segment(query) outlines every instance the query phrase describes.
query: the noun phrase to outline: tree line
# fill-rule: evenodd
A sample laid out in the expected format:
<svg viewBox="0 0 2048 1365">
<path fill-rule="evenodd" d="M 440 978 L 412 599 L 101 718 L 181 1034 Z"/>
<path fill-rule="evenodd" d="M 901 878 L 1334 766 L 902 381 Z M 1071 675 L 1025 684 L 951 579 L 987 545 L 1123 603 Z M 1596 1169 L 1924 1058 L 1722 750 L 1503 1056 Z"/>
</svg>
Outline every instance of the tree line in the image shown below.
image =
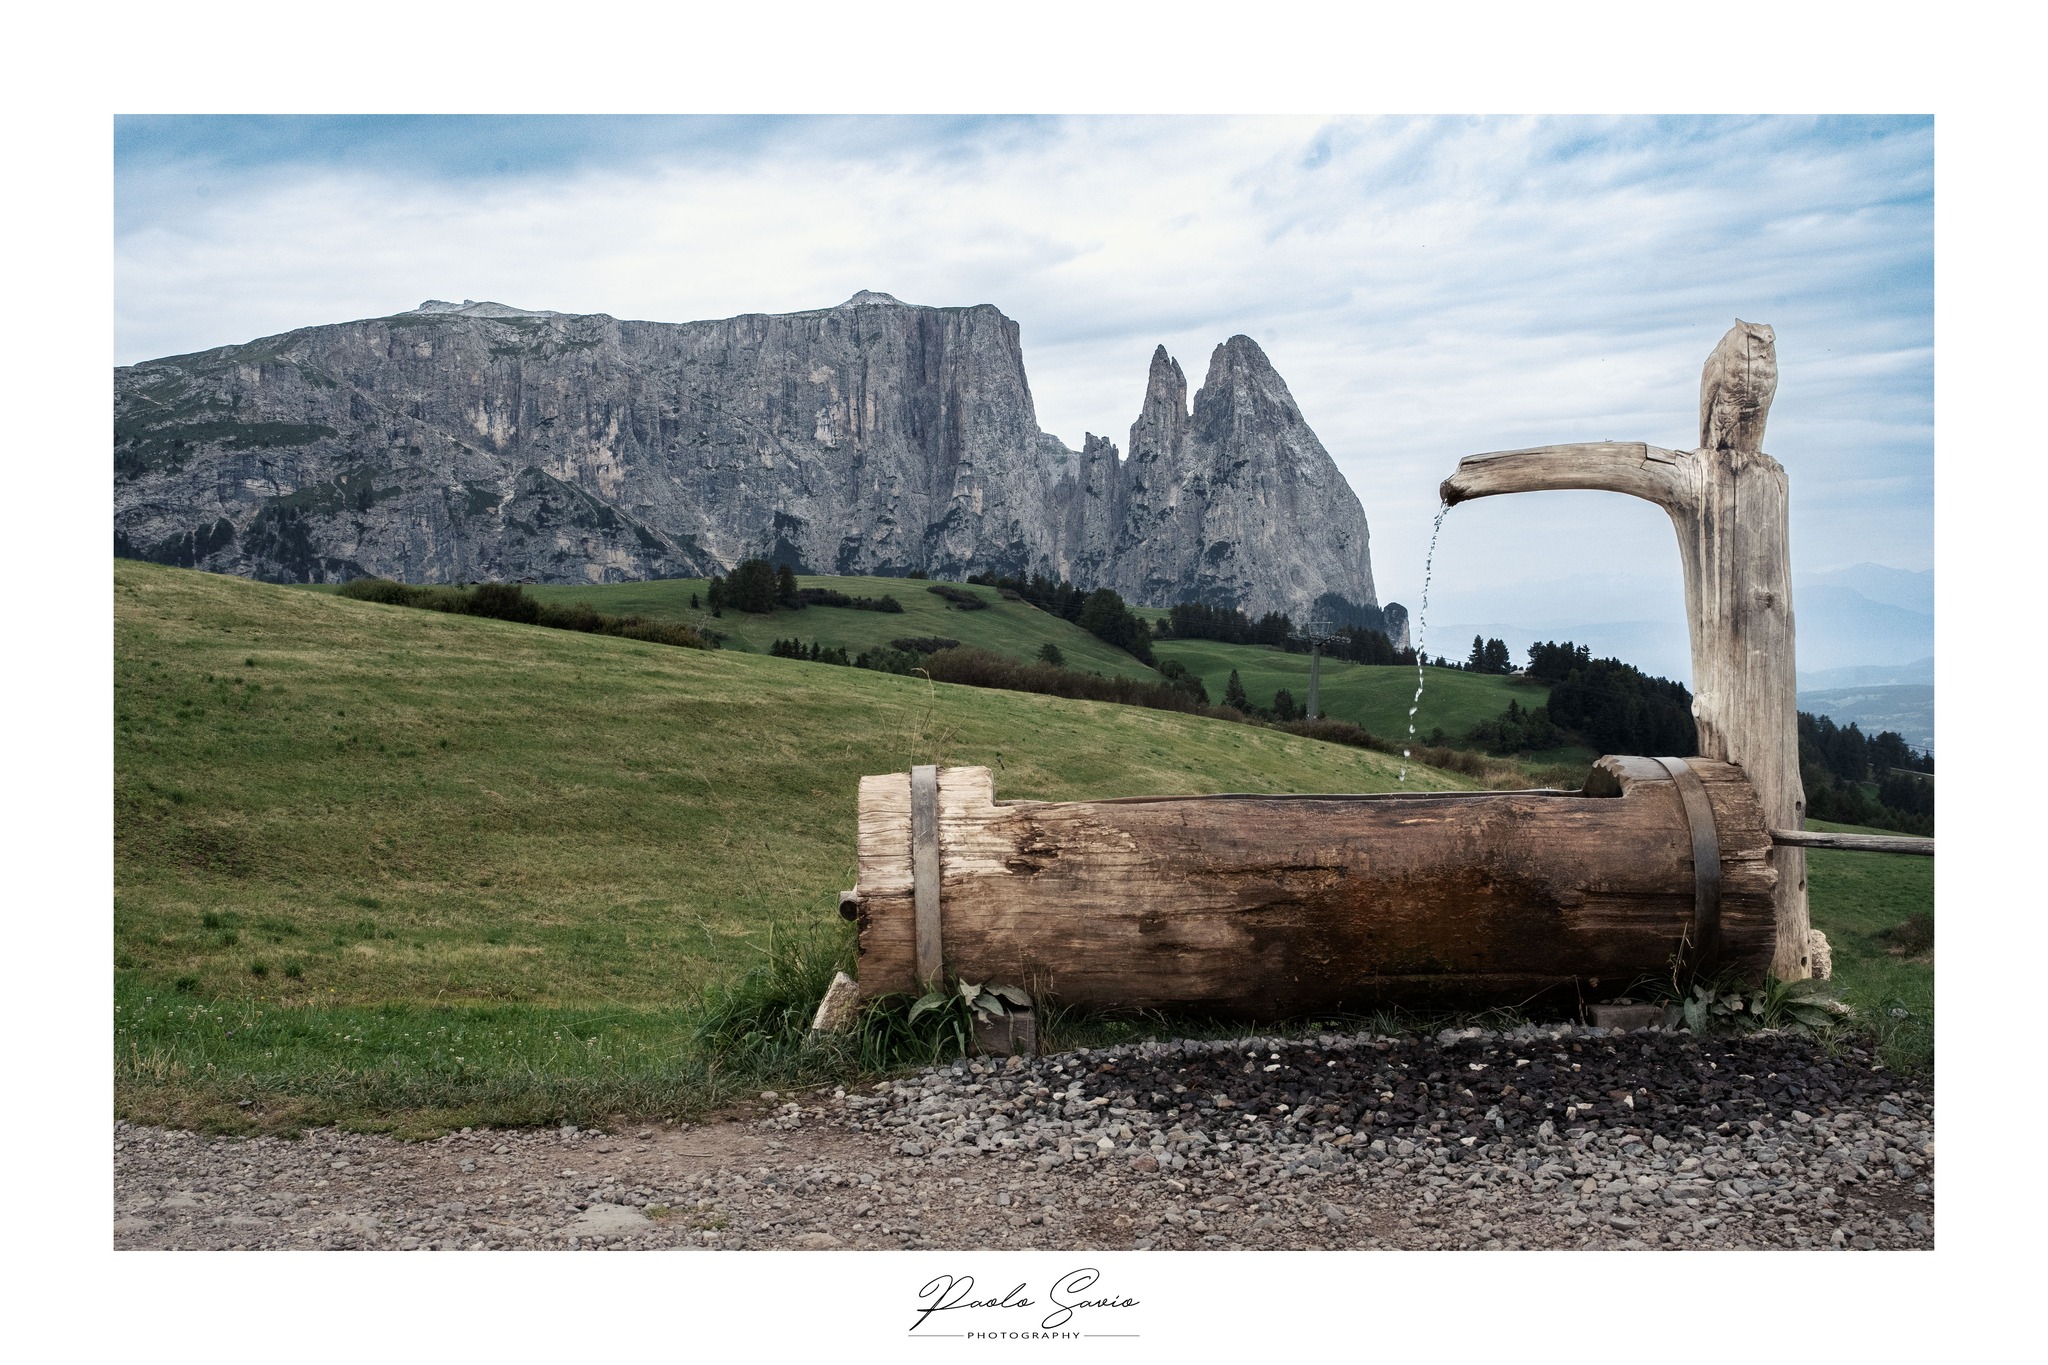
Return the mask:
<svg viewBox="0 0 2048 1365">
<path fill-rule="evenodd" d="M 1149 666 L 1156 666 L 1152 645 L 1153 633 L 1145 621 L 1112 588 L 1085 590 L 1069 582 L 1039 574 L 1013 577 L 990 573 L 969 575 L 967 583 L 994 587 L 1007 596 L 1013 596 L 1077 626 L 1114 647 L 1123 650 Z"/>
<path fill-rule="evenodd" d="M 1912 750 L 1898 732 L 1886 731 L 1866 737 L 1855 722 L 1838 726 L 1829 716 L 1800 712 L 1798 718 L 1800 772 L 1810 817 L 1895 830 L 1909 834 L 1932 835 L 1934 820 L 1933 755 Z"/>
<path fill-rule="evenodd" d="M 1204 639 L 1222 643 L 1271 646 L 1293 654 L 1309 652 L 1310 643 L 1300 635 L 1288 614 L 1270 611 L 1255 620 L 1237 609 L 1195 603 L 1175 605 L 1153 630 L 1157 638 Z M 1416 655 L 1412 649 L 1396 649 L 1386 631 L 1353 624 L 1338 628 L 1323 645 L 1324 656 L 1344 661 L 1372 665 L 1416 664 Z"/>
<path fill-rule="evenodd" d="M 1697 734 L 1691 711 L 1691 694 L 1684 685 L 1648 674 L 1615 658 L 1593 659 L 1589 647 L 1568 642 L 1533 642 L 1525 677 L 1551 686 L 1546 704 L 1525 709 L 1513 698 L 1501 716 L 1479 723 L 1466 734 L 1466 742 L 1500 755 L 1544 750 L 1574 738 L 1603 753 L 1682 754 L 1697 752 Z M 1504 642 L 1476 637 L 1465 667 L 1471 671 L 1505 675 L 1514 671 Z"/>
<path fill-rule="evenodd" d="M 727 607 L 750 614 L 763 614 L 779 610 L 800 610 L 808 606 L 825 606 L 901 614 L 903 605 L 890 594 L 877 598 L 852 596 L 829 588 L 799 588 L 793 567 L 788 564 L 772 565 L 765 557 L 742 560 L 728 576 L 714 576 L 708 581 L 706 595 L 712 616 L 721 616 Z M 699 605 L 693 594 L 691 606 Z"/>
</svg>

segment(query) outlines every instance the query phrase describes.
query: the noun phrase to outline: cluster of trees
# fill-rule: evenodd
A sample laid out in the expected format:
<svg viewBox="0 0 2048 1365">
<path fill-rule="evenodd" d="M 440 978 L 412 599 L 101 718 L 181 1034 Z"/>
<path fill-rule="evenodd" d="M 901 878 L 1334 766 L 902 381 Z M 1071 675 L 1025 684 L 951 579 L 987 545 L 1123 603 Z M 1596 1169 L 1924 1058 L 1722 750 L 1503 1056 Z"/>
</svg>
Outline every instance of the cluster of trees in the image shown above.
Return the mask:
<svg viewBox="0 0 2048 1365">
<path fill-rule="evenodd" d="M 1291 617 L 1284 613 L 1268 613 L 1255 620 L 1239 610 L 1196 603 L 1177 604 L 1154 629 L 1159 638 L 1204 639 L 1233 644 L 1266 645 L 1294 653 L 1306 653 L 1310 646 L 1297 635 Z M 1362 664 L 1415 664 L 1413 650 L 1397 650 L 1386 632 L 1352 623 L 1338 629 L 1335 636 L 1323 645 L 1326 657 Z"/>
<path fill-rule="evenodd" d="M 977 594 L 950 584 L 938 583 L 930 586 L 927 591 L 944 599 L 952 610 L 976 611 L 985 609 L 990 605 L 988 600 Z"/>
<path fill-rule="evenodd" d="M 1360 664 L 1387 665 L 1400 664 L 1412 666 L 1417 662 L 1414 649 L 1396 649 L 1390 637 L 1384 632 L 1367 628 L 1347 626 L 1341 629 L 1335 638 L 1325 645 L 1326 656 Z M 1307 646 L 1298 643 L 1289 647 L 1292 652 L 1303 652 Z"/>
<path fill-rule="evenodd" d="M 847 666 L 852 663 L 844 646 L 826 647 L 814 639 L 807 647 L 800 639 L 793 638 L 786 640 L 778 638 L 771 644 L 770 656 Z"/>
<path fill-rule="evenodd" d="M 1118 593 L 1105 587 L 1090 593 L 1084 600 L 1075 624 L 1106 643 L 1123 650 L 1149 666 L 1155 664 L 1151 632 L 1146 622 L 1130 610 Z"/>
<path fill-rule="evenodd" d="M 721 616 L 726 607 L 753 614 L 767 613 L 777 609 L 794 610 L 803 606 L 793 569 L 787 564 L 773 566 L 764 557 L 742 560 L 729 576 L 710 578 L 707 593 L 710 610 L 714 616 Z"/>
<path fill-rule="evenodd" d="M 1563 742 L 1565 737 L 1553 720 L 1547 707 L 1521 708 L 1518 701 L 1511 699 L 1507 708 L 1500 717 L 1474 726 L 1467 735 L 1467 741 L 1497 755 L 1530 752 L 1554 747 Z"/>
<path fill-rule="evenodd" d="M 904 608 L 893 596 L 857 597 L 827 588 L 798 588 L 793 567 L 787 563 L 776 565 L 764 558 L 753 558 L 741 561 L 729 576 L 710 578 L 707 589 L 708 604 L 713 616 L 722 616 L 726 607 L 757 615 L 778 610 L 797 610 L 809 606 L 826 606 L 900 614 Z M 693 595 L 692 606 L 698 605 Z"/>
<path fill-rule="evenodd" d="M 1061 579 L 1053 579 L 1041 574 L 1027 578 L 978 573 L 967 578 L 970 584 L 990 586 L 1079 626 L 1090 634 L 1152 666 L 1155 662 L 1152 650 L 1152 633 L 1146 622 L 1132 611 L 1116 591 L 1104 587 L 1089 592 Z"/>
<path fill-rule="evenodd" d="M 1934 772 L 1932 756 L 1911 749 L 1899 733 L 1887 730 L 1873 737 L 1865 736 L 1855 722 L 1840 727 L 1829 717 L 1800 712 L 1799 733 L 1802 765 L 1822 769 L 1842 781 L 1860 782 L 1880 780 L 1887 771 L 1896 769 L 1915 774 Z"/>
<path fill-rule="evenodd" d="M 1485 639 L 1475 634 L 1470 653 L 1464 667 L 1467 671 L 1496 675 L 1506 675 L 1515 671 L 1508 646 L 1500 639 Z"/>
<path fill-rule="evenodd" d="M 1911 749 L 1897 732 L 1884 731 L 1873 737 L 1864 735 L 1855 723 L 1839 727 L 1831 718 L 1800 711 L 1798 721 L 1800 767 L 1809 817 L 1928 835 L 1933 834 L 1934 808 L 1933 757 Z"/>
<path fill-rule="evenodd" d="M 1029 578 L 1004 576 L 990 573 L 970 575 L 966 581 L 970 584 L 994 587 L 1006 594 L 1012 594 L 1048 613 L 1076 623 L 1089 595 L 1088 591 L 1068 582 L 1038 574 Z"/>
<path fill-rule="evenodd" d="M 1245 715 L 1284 725 L 1293 722 L 1307 719 L 1304 705 L 1297 705 L 1291 690 L 1285 688 L 1277 689 L 1270 707 L 1261 707 L 1252 702 L 1248 695 L 1237 670 L 1233 669 L 1228 676 L 1223 704 Z"/>
<path fill-rule="evenodd" d="M 1177 660 L 1169 660 L 1158 666 L 1158 670 L 1169 686 L 1183 693 L 1202 707 L 1210 706 L 1210 698 L 1202 679 Z"/>
<path fill-rule="evenodd" d="M 1697 729 L 1691 712 L 1692 696 L 1684 685 L 1647 674 L 1616 659 L 1592 659 L 1570 670 L 1553 685 L 1547 705 L 1548 719 L 1582 737 L 1590 746 L 1604 753 L 1688 755 L 1697 752 Z"/>
<path fill-rule="evenodd" d="M 894 640 L 889 647 L 876 647 L 850 656 L 845 646 L 826 646 L 815 640 L 808 643 L 796 638 L 774 640 L 769 651 L 770 656 L 903 675 L 909 675 L 923 671 L 927 661 L 934 652 L 957 647 L 960 642 L 948 639 L 918 637 Z"/>
<path fill-rule="evenodd" d="M 1615 658 L 1593 659 L 1589 647 L 1567 642 L 1536 642 L 1529 647 L 1528 677 L 1552 685 L 1547 705 L 1525 709 L 1512 699 L 1503 715 L 1471 728 L 1465 741 L 1499 754 L 1546 749 L 1575 738 L 1604 753 L 1689 754 L 1697 750 L 1697 734 L 1691 711 L 1691 692 L 1681 684 L 1649 675 Z M 1499 675 L 1513 672 L 1505 642 L 1475 636 L 1472 652 L 1463 666 L 1466 670 Z"/>
<path fill-rule="evenodd" d="M 1539 681 L 1554 683 L 1562 681 L 1573 669 L 1584 669 L 1591 663 L 1590 647 L 1567 642 L 1535 642 L 1529 649 L 1529 665 L 1526 671 L 1530 677 Z"/>
<path fill-rule="evenodd" d="M 1112 702 L 1227 719 L 1240 719 L 1211 707 L 1196 694 L 1170 680 L 1156 682 L 1091 673 L 1040 663 L 1023 663 L 983 650 L 964 647 L 939 652 L 925 661 L 923 667 L 934 681 Z"/>
<path fill-rule="evenodd" d="M 1182 603 L 1173 607 L 1156 629 L 1161 638 L 1202 639 L 1241 645 L 1262 645 L 1286 648 L 1295 628 L 1285 613 L 1268 613 L 1256 621 L 1235 609 L 1196 603 Z"/>
<path fill-rule="evenodd" d="M 599 612 L 585 602 L 559 606 L 529 597 L 519 584 L 487 583 L 464 586 L 415 586 L 380 578 L 360 578 L 341 585 L 338 595 L 357 600 L 490 618 L 557 629 L 600 634 L 690 648 L 716 648 L 721 637 L 702 633 L 679 623 L 647 620 L 637 616 L 621 617 Z"/>
<path fill-rule="evenodd" d="M 804 606 L 820 606 L 901 614 L 904 609 L 900 601 L 888 593 L 880 597 L 854 596 L 828 588 L 808 587 L 798 589 L 799 603 Z"/>
</svg>

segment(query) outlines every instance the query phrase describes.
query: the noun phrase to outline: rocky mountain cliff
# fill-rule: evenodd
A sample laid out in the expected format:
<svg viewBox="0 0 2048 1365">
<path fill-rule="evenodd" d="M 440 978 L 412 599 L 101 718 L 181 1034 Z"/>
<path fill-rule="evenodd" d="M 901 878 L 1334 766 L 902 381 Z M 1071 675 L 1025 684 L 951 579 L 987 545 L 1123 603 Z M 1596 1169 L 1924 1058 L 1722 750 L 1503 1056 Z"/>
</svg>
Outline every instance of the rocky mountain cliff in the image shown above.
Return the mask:
<svg viewBox="0 0 2048 1365">
<path fill-rule="evenodd" d="M 830 310 L 674 324 L 433 301 L 395 317 L 331 325 L 115 370 L 115 553 L 277 581 L 325 581 L 374 573 L 408 581 L 605 581 L 718 573 L 757 553 L 823 574 L 1053 574 L 1151 606 L 1193 599 L 1242 609 L 1377 618 L 1364 512 L 1261 350 L 1243 335 L 1219 345 L 1190 408 L 1180 366 L 1158 351 L 1126 458 L 1091 433 L 1078 453 L 1038 428 L 1015 323 L 991 306 L 929 309 L 867 291 Z"/>
</svg>

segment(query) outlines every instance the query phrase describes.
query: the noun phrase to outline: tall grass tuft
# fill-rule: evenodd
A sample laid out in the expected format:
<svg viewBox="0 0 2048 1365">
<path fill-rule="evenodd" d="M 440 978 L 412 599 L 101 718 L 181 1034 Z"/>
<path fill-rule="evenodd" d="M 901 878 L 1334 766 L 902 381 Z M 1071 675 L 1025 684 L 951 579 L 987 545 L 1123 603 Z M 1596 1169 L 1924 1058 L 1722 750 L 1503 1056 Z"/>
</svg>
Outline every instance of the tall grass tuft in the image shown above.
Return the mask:
<svg viewBox="0 0 2048 1365">
<path fill-rule="evenodd" d="M 850 969 L 854 957 L 852 937 L 843 924 L 808 922 L 770 924 L 763 958 L 735 978 L 711 986 L 700 1000 L 694 1034 L 709 1063 L 735 1071 L 766 1076 L 803 1059 L 808 1047 L 810 1022 L 836 971 Z"/>
</svg>

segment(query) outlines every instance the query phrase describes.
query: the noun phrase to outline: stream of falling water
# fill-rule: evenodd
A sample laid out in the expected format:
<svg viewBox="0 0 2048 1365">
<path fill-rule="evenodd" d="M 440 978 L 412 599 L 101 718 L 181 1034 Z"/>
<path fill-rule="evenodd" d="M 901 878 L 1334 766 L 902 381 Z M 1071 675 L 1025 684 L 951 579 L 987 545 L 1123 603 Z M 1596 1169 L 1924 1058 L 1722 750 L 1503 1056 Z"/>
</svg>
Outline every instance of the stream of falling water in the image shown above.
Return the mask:
<svg viewBox="0 0 2048 1365">
<path fill-rule="evenodd" d="M 1425 684 L 1424 666 L 1428 608 L 1434 556 L 1443 523 L 1451 509 L 1449 504 L 1443 504 L 1436 515 L 1425 565 L 1425 574 L 1413 643 L 1416 652 L 1418 684 L 1409 711 L 1408 742 L 1402 753 L 1404 761 L 1411 759 L 1417 731 L 1417 715 Z M 1405 786 L 1407 770 L 1405 764 L 1400 770 L 1398 781 Z"/>
</svg>

